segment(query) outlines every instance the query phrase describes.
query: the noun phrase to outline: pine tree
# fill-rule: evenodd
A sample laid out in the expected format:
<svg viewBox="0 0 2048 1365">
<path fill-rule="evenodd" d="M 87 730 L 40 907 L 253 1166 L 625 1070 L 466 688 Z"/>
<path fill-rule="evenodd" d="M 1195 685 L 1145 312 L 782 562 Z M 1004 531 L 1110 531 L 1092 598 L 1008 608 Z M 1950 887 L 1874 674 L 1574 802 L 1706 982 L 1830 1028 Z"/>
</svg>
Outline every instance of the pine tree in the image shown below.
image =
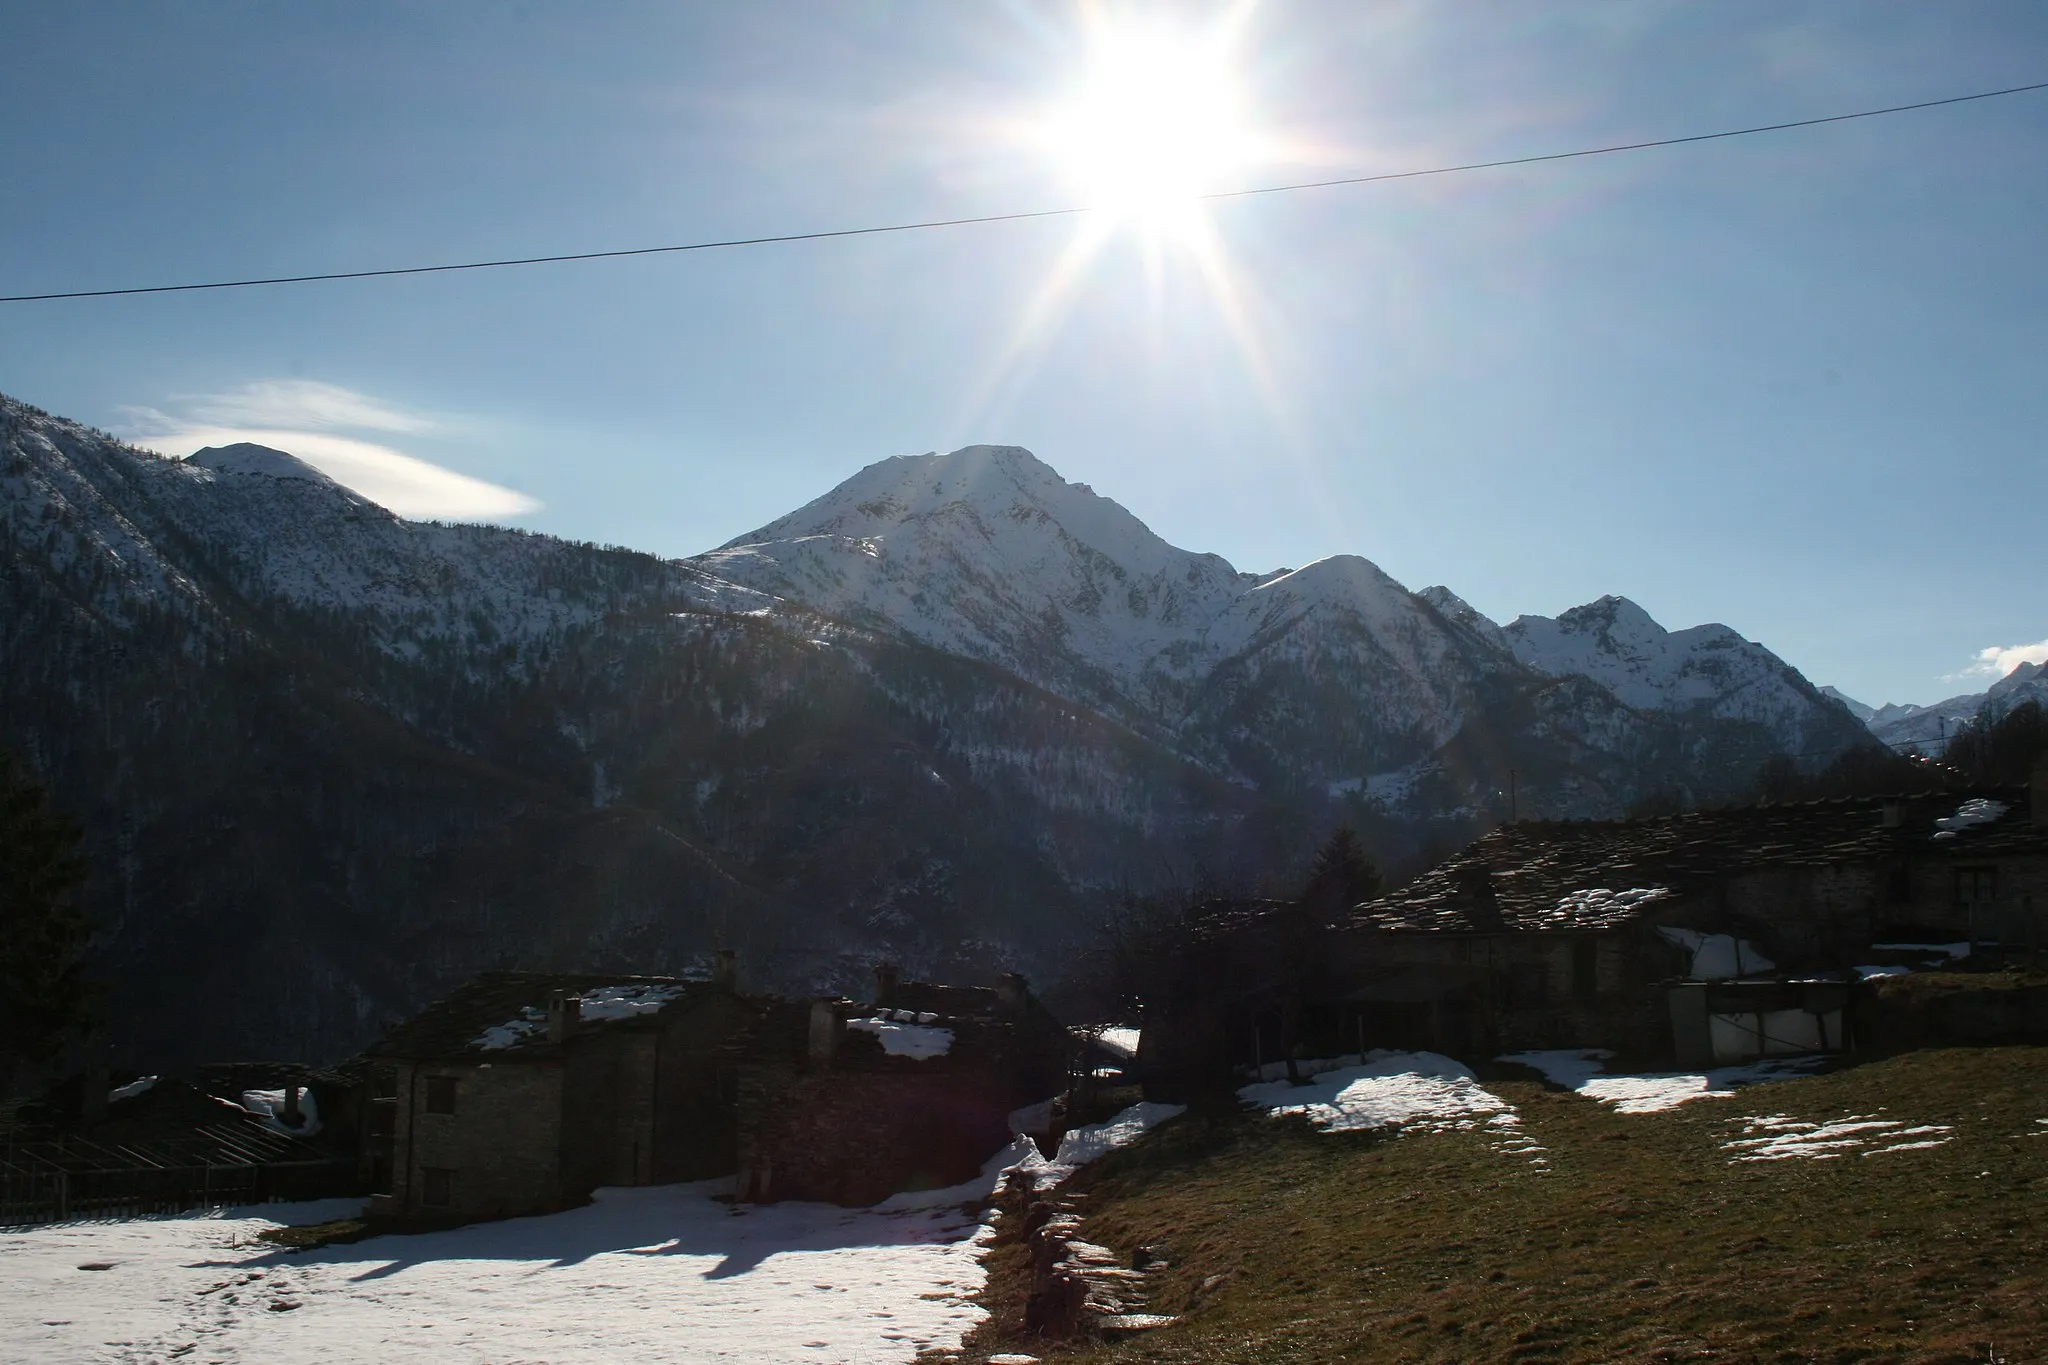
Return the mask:
<svg viewBox="0 0 2048 1365">
<path fill-rule="evenodd" d="M 85 865 L 79 854 L 81 837 L 77 824 L 49 807 L 46 791 L 13 755 L 0 751 L 0 1094 L 8 1091 L 19 1068 L 53 1061 L 68 1038 L 87 1029 L 92 1022 L 91 991 L 83 973 L 83 958 L 91 932 L 73 897 L 84 881 Z"/>
<path fill-rule="evenodd" d="M 1365 850 L 1355 831 L 1348 825 L 1339 827 L 1317 853 L 1299 898 L 1305 905 L 1323 915 L 1334 915 L 1365 901 L 1376 899 L 1384 888 L 1380 871 Z"/>
</svg>

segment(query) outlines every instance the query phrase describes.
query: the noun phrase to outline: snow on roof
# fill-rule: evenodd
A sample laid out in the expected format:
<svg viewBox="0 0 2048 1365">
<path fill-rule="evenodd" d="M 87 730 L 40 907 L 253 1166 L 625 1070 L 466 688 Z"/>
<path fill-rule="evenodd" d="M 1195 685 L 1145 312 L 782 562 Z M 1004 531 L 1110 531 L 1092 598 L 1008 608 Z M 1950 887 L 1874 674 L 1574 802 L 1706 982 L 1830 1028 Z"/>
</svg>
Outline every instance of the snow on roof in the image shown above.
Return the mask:
<svg viewBox="0 0 2048 1365">
<path fill-rule="evenodd" d="M 1937 831 L 1932 837 L 1937 840 L 1954 838 L 1962 830 L 1974 825 L 1989 823 L 1998 819 L 2008 811 L 2007 804 L 1987 798 L 1974 798 L 1963 803 L 1953 815 L 1935 820 Z"/>
<path fill-rule="evenodd" d="M 151 1090 L 161 1078 L 157 1075 L 146 1075 L 128 1083 L 111 1089 L 108 1095 L 108 1102 L 112 1103 L 141 1096 Z"/>
<path fill-rule="evenodd" d="M 603 1022 L 657 1013 L 684 992 L 682 984 L 640 984 L 636 983 L 593 988 L 582 993 L 579 1022 Z M 470 1046 L 487 1050 L 505 1049 L 544 1034 L 548 1023 L 547 1006 L 526 1005 L 518 1016 L 502 1024 L 489 1027 L 471 1041 Z"/>
<path fill-rule="evenodd" d="M 1141 1029 L 1129 1027 L 1113 1027 L 1100 1030 L 1094 1037 L 1103 1050 L 1126 1060 L 1134 1058 L 1139 1048 L 1141 1037 Z"/>
<path fill-rule="evenodd" d="M 1547 912 L 1538 911 L 1533 917 L 1541 928 L 1545 921 L 1561 926 L 1596 928 L 1627 921 L 1642 906 L 1672 896 L 1673 892 L 1667 887 L 1654 886 L 1619 890 L 1606 888 L 1591 888 L 1573 891 L 1560 897 L 1554 909 Z"/>
<path fill-rule="evenodd" d="M 932 1024 L 937 1015 L 927 1012 L 921 1014 L 906 1010 L 881 1010 L 872 1018 L 847 1020 L 846 1029 L 875 1034 L 887 1055 L 908 1057 L 920 1061 L 947 1054 L 951 1049 L 954 1039 L 953 1029 Z"/>
</svg>

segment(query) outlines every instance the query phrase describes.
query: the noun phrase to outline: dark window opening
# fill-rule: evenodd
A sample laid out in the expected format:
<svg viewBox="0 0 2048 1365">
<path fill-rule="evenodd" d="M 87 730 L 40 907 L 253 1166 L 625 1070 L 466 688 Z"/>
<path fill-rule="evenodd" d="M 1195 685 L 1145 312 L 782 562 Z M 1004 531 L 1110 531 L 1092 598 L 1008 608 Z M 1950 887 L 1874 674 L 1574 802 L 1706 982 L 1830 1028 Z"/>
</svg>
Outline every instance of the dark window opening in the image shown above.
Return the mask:
<svg viewBox="0 0 2048 1365">
<path fill-rule="evenodd" d="M 1574 941 L 1572 948 L 1572 971 L 1574 996 L 1580 1000 L 1590 1000 L 1598 994 L 1598 940 L 1587 938 Z"/>
<path fill-rule="evenodd" d="M 422 1167 L 422 1205 L 429 1207 L 447 1207 L 453 1204 L 452 1186 L 454 1171 L 446 1168 Z"/>
<path fill-rule="evenodd" d="M 1982 868 L 1957 868 L 1955 874 L 1955 899 L 1959 906 L 1989 904 L 1997 901 L 1996 868 L 1986 867 Z"/>
<path fill-rule="evenodd" d="M 370 1165 L 370 1188 L 372 1193 L 385 1194 L 390 1193 L 392 1169 L 390 1158 L 380 1155 L 372 1158 Z"/>
<path fill-rule="evenodd" d="M 367 1118 L 367 1132 L 369 1137 L 389 1137 L 394 1135 L 396 1124 L 395 1101 L 373 1099 L 368 1109 Z"/>
<path fill-rule="evenodd" d="M 453 1115 L 456 1111 L 456 1077 L 434 1076 L 426 1078 L 425 1109 L 427 1113 Z"/>
</svg>

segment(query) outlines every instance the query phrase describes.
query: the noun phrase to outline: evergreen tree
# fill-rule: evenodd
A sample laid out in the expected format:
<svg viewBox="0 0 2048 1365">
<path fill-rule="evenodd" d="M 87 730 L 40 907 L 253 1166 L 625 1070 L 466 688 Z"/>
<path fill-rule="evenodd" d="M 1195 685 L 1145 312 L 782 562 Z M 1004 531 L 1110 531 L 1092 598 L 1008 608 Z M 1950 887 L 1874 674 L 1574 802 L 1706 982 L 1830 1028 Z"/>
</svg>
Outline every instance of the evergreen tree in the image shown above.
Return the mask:
<svg viewBox="0 0 2048 1365">
<path fill-rule="evenodd" d="M 0 1095 L 8 1091 L 19 1068 L 53 1061 L 69 1038 L 91 1024 L 91 991 L 83 975 L 83 956 L 91 935 L 85 919 L 72 898 L 84 880 L 85 866 L 79 854 L 81 836 L 76 823 L 49 807 L 46 791 L 14 756 L 0 750 Z"/>
<path fill-rule="evenodd" d="M 1339 827 L 1317 853 L 1299 898 L 1304 905 L 1322 916 L 1336 915 L 1360 903 L 1377 898 L 1383 890 L 1382 875 L 1353 829 L 1347 825 Z"/>
</svg>

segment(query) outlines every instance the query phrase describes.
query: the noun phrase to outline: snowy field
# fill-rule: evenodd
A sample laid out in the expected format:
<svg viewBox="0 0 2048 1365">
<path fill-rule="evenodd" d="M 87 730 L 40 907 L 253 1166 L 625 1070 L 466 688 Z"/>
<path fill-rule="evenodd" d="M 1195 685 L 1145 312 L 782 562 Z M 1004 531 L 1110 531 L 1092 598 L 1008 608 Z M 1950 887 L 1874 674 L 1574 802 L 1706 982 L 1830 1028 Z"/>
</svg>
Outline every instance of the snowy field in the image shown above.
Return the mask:
<svg viewBox="0 0 2048 1365">
<path fill-rule="evenodd" d="M 173 1218 L 77 1223 L 0 1234 L 0 1356 L 27 1365 L 74 1365 L 78 1362 L 263 1362 L 267 1365 L 329 1365 L 341 1361 L 511 1365 L 582 1361 L 904 1362 L 926 1347 L 952 1347 L 985 1315 L 967 1299 L 982 1285 L 978 1223 L 957 1208 L 893 1213 L 803 1204 L 734 1207 L 713 1199 L 706 1186 L 599 1191 L 598 1203 L 559 1214 L 293 1253 L 256 1239 L 264 1228 L 350 1216 L 355 1201 L 275 1206 Z"/>
<path fill-rule="evenodd" d="M 296 1252 L 259 1239 L 265 1229 L 346 1219 L 361 1210 L 357 1200 L 262 1206 L 163 1218 L 82 1222 L 0 1232 L 0 1358 L 14 1365 L 79 1365 L 83 1362 L 280 1365 L 416 1362 L 474 1365 L 706 1361 L 867 1365 L 911 1361 L 921 1349 L 951 1350 L 987 1315 L 971 1300 L 986 1280 L 979 1258 L 993 1228 L 963 1209 L 978 1206 L 1007 1178 L 1045 1188 L 1179 1113 L 1179 1107 L 1143 1104 L 1068 1134 L 1050 1163 L 1024 1137 L 991 1159 L 980 1179 L 947 1190 L 897 1196 L 870 1210 L 813 1204 L 733 1205 L 716 1198 L 725 1183 L 598 1191 L 593 1204 L 566 1212 Z"/>
</svg>

